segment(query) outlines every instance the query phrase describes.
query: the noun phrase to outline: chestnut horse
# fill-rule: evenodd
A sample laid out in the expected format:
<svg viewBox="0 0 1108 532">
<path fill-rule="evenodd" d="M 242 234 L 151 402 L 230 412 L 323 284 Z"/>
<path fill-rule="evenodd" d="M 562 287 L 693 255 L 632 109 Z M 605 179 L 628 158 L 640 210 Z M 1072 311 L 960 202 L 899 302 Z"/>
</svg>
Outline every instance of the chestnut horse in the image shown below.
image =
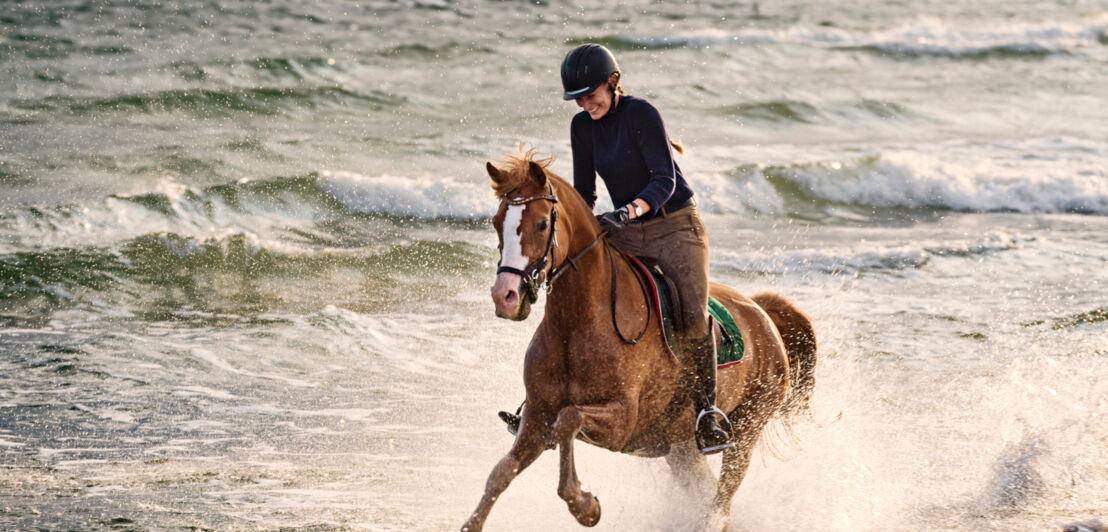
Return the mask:
<svg viewBox="0 0 1108 532">
<path fill-rule="evenodd" d="M 714 493 L 714 506 L 703 525 L 726 527 L 732 498 L 746 472 L 754 445 L 773 414 L 805 410 L 814 380 L 815 336 L 809 319 L 786 300 L 772 293 L 749 298 L 728 287 L 712 283 L 709 292 L 730 310 L 745 340 L 746 352 L 740 362 L 719 369 L 717 405 L 727 414 L 734 428 L 734 447 L 725 451 L 718 482 L 692 442 L 695 416 L 684 370 L 667 352 L 658 317 L 651 318 L 638 278 L 627 262 L 611 251 L 590 208 L 572 186 L 546 169 L 549 160 L 535 160 L 532 152 L 508 158 L 506 169 L 486 163 L 494 191 L 502 200 L 493 222 L 500 238 L 501 263 L 492 293 L 498 317 L 525 320 L 544 279 L 548 290 L 545 314 L 527 350 L 524 366 L 526 405 L 513 447 L 491 471 L 482 499 L 462 531 L 481 531 L 492 506 L 514 477 L 548 449 L 560 449 L 560 478 L 557 492 L 580 524 L 593 527 L 602 515 L 597 498 L 582 489 L 575 470 L 573 448 L 576 439 L 616 452 L 666 458 L 677 477 Z M 629 340 L 645 329 L 637 343 Z"/>
</svg>

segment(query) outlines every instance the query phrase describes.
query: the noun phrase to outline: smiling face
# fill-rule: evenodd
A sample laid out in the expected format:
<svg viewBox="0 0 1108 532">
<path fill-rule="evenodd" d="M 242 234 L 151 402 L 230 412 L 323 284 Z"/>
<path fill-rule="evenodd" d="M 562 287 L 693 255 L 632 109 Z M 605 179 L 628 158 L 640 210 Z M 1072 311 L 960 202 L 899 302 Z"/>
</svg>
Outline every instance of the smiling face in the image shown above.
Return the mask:
<svg viewBox="0 0 1108 532">
<path fill-rule="evenodd" d="M 590 93 L 575 100 L 578 106 L 589 113 L 590 118 L 597 121 L 607 115 L 610 110 L 613 103 L 613 93 L 609 84 L 602 84 L 597 89 Z"/>
</svg>

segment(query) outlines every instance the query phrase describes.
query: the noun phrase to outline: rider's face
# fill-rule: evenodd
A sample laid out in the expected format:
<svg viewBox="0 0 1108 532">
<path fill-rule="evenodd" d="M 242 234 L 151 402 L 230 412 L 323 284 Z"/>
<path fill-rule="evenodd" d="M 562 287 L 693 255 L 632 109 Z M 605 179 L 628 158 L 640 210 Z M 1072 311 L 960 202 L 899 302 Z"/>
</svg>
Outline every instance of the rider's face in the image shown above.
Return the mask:
<svg viewBox="0 0 1108 532">
<path fill-rule="evenodd" d="M 608 84 L 602 84 L 595 90 L 589 94 L 576 99 L 576 103 L 589 114 L 590 118 L 594 120 L 598 120 L 605 116 L 609 111 L 612 104 L 612 90 Z"/>
</svg>

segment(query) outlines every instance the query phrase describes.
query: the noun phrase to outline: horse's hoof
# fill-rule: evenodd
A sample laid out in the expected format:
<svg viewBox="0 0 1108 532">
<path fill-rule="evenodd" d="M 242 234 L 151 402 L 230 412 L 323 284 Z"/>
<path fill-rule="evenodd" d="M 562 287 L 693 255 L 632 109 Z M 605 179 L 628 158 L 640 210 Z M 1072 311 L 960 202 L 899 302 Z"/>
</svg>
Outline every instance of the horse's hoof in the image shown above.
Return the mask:
<svg viewBox="0 0 1108 532">
<path fill-rule="evenodd" d="M 481 532 L 483 526 L 480 524 L 476 524 L 471 521 L 465 524 L 460 530 L 460 532 Z"/>
<path fill-rule="evenodd" d="M 574 516 L 582 526 L 588 527 L 592 527 L 597 525 L 601 517 L 601 507 L 598 498 L 590 494 L 586 493 L 590 502 L 586 511 Z"/>
<path fill-rule="evenodd" d="M 727 532 L 730 530 L 729 521 L 729 516 L 720 512 L 712 512 L 705 517 L 705 530 L 718 530 L 722 532 Z"/>
</svg>

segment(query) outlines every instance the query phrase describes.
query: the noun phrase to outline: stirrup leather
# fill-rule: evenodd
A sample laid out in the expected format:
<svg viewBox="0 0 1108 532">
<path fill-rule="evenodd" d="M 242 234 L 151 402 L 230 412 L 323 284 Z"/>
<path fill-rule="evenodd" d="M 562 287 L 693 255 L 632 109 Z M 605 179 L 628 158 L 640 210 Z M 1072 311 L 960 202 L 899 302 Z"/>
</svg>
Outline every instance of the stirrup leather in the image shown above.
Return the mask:
<svg viewBox="0 0 1108 532">
<path fill-rule="evenodd" d="M 694 427 L 694 433 L 697 446 L 702 454 L 713 454 L 728 449 L 733 448 L 735 444 L 731 441 L 733 438 L 733 432 L 732 425 L 725 413 L 714 405 L 710 408 L 701 410 L 696 419 L 696 423 Z M 701 439 L 701 435 L 699 431 L 701 419 L 706 415 L 715 415 L 717 414 L 723 419 L 725 426 L 720 426 L 727 434 L 727 440 L 721 444 L 705 447 Z"/>
</svg>

